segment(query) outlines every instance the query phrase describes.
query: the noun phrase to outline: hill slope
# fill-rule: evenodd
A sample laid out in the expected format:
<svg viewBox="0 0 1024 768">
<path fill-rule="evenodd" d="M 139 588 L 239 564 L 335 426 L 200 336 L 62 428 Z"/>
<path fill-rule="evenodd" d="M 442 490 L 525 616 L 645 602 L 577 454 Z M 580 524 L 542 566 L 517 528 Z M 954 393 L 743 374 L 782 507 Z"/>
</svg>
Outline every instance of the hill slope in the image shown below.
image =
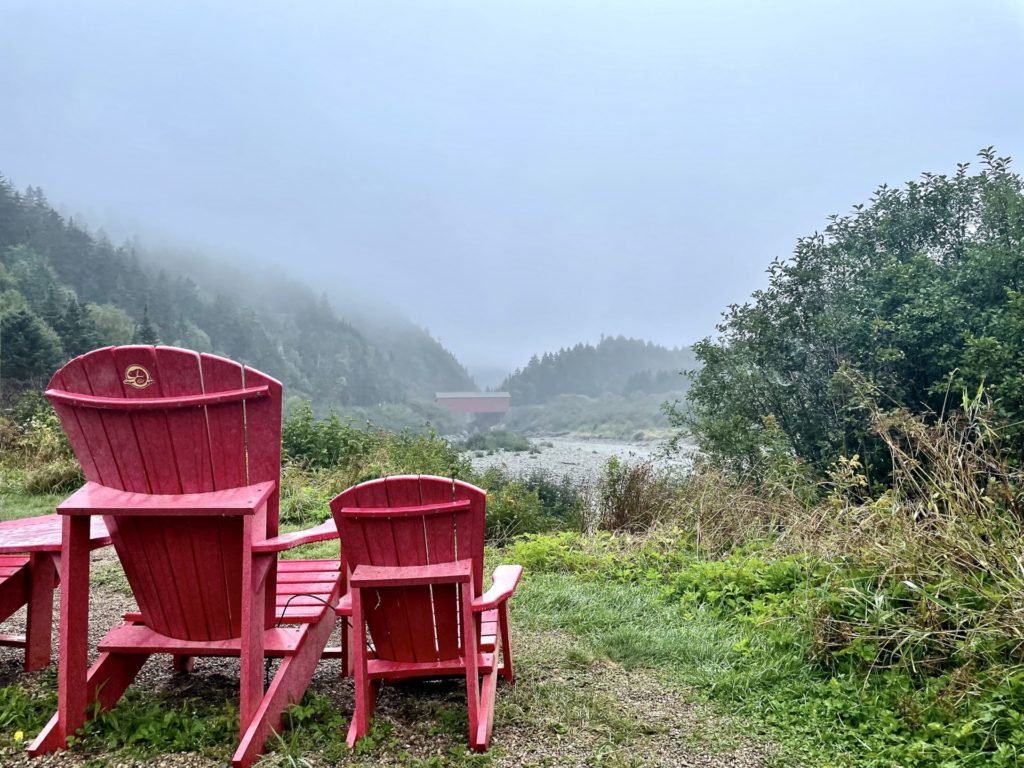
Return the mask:
<svg viewBox="0 0 1024 768">
<path fill-rule="evenodd" d="M 560 395 L 585 395 L 593 397 L 611 394 L 629 396 L 677 392 L 686 388 L 687 380 L 680 373 L 696 367 L 696 361 L 690 348 L 668 348 L 641 340 L 619 336 L 602 338 L 597 345 L 582 343 L 531 359 L 525 368 L 516 371 L 502 382 L 501 389 L 511 393 L 514 404 L 520 405 L 545 403 Z"/>
<path fill-rule="evenodd" d="M 428 397 L 437 389 L 473 389 L 472 380 L 455 358 L 425 331 L 402 319 L 383 325 L 360 327 L 340 315 L 328 301 L 301 285 L 278 276 L 253 276 L 197 260 L 190 266 L 197 279 L 179 266 L 188 260 L 160 258 L 160 263 L 179 265 L 159 269 L 138 245 L 117 247 L 56 212 L 37 187 L 20 194 L 0 176 L 0 318 L 2 322 L 3 360 L 0 376 L 4 391 L 39 385 L 66 359 L 98 345 L 156 341 L 221 354 L 254 366 L 282 380 L 290 394 L 308 397 L 320 408 L 396 402 Z M 203 279 L 215 273 L 220 279 Z"/>
</svg>

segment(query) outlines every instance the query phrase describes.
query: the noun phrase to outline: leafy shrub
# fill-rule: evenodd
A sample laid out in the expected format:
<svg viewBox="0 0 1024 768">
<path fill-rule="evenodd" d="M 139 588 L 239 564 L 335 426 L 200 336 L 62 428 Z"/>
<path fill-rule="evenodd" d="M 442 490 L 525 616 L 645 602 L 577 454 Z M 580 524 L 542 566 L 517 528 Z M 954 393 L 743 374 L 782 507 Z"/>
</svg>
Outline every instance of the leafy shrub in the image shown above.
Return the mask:
<svg viewBox="0 0 1024 768">
<path fill-rule="evenodd" d="M 585 486 L 567 476 L 557 478 L 549 472 L 538 470 L 516 478 L 509 477 L 497 468 L 491 468 L 472 476 L 470 481 L 488 491 L 488 539 L 496 543 L 505 544 L 518 535 L 571 528 L 578 530 L 583 528 L 589 503 Z"/>
<path fill-rule="evenodd" d="M 326 419 L 316 420 L 312 407 L 308 402 L 300 401 L 282 423 L 282 453 L 289 460 L 311 468 L 323 468 L 343 465 L 357 457 L 365 456 L 370 450 L 373 441 L 371 432 L 354 428 L 351 424 L 343 423 L 337 413 L 331 412 Z"/>
<path fill-rule="evenodd" d="M 714 614 L 736 614 L 775 615 L 794 610 L 793 595 L 806 589 L 816 581 L 814 563 L 805 556 L 791 555 L 767 558 L 739 551 L 722 560 L 691 561 L 668 579 L 662 596 L 689 608 L 698 608 L 710 611 Z"/>
<path fill-rule="evenodd" d="M 59 458 L 31 468 L 26 472 L 21 483 L 21 491 L 27 494 L 44 494 L 68 492 L 80 487 L 84 482 L 84 476 L 76 459 Z"/>
<path fill-rule="evenodd" d="M 534 447 L 530 440 L 518 433 L 498 430 L 493 430 L 486 432 L 479 432 L 469 436 L 462 446 L 464 450 L 475 451 L 501 451 L 522 452 L 529 451 Z"/>
<path fill-rule="evenodd" d="M 516 480 L 503 485 L 497 490 L 488 494 L 486 525 L 486 533 L 488 540 L 500 546 L 508 543 L 518 535 L 545 530 L 551 528 L 551 520 L 547 517 L 537 492 L 528 488 L 520 481 Z"/>
<path fill-rule="evenodd" d="M 43 493 L 54 493 L 72 490 L 83 482 L 83 476 L 56 414 L 42 395 L 33 391 L 20 396 L 11 411 L 12 419 L 0 418 L 0 462 L 6 470 L 5 489 L 28 494 Z"/>
<path fill-rule="evenodd" d="M 599 519 L 601 527 L 608 530 L 642 531 L 667 518 L 673 506 L 674 496 L 672 484 L 668 473 L 655 467 L 651 461 L 639 462 L 624 462 L 613 456 L 607 462 L 599 487 Z"/>
</svg>

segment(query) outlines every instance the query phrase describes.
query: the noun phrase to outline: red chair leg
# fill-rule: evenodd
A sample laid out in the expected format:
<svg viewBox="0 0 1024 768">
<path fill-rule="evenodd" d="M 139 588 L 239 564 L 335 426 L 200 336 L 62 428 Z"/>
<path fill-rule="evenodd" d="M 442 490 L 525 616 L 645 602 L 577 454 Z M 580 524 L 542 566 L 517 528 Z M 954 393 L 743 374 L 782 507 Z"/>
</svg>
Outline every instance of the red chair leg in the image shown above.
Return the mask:
<svg viewBox="0 0 1024 768">
<path fill-rule="evenodd" d="M 471 746 L 474 751 L 483 752 L 488 749 L 493 729 L 493 723 L 497 682 L 499 670 L 496 664 L 491 671 L 484 676 L 482 683 L 482 690 L 476 730 L 471 736 Z"/>
<path fill-rule="evenodd" d="M 502 662 L 501 673 L 506 681 L 512 682 L 514 678 L 513 665 L 513 654 L 510 640 L 510 636 L 508 612 L 508 602 L 506 601 L 500 604 L 498 608 L 499 614 L 499 620 L 500 638 L 502 654 Z"/>
<path fill-rule="evenodd" d="M 271 732 L 281 729 L 283 713 L 286 707 L 300 701 L 312 677 L 321 655 L 329 640 L 335 619 L 333 612 L 327 611 L 319 621 L 302 629 L 304 636 L 294 655 L 283 659 L 267 691 L 247 728 L 243 730 L 239 745 L 232 759 L 232 768 L 247 768 L 258 759 Z"/>
<path fill-rule="evenodd" d="M 33 553 L 29 563 L 29 591 L 26 622 L 26 638 L 24 662 L 24 672 L 34 672 L 48 667 L 51 659 L 51 633 L 53 614 L 53 596 L 57 575 L 53 557 L 50 553 Z"/>
<path fill-rule="evenodd" d="M 174 655 L 172 658 L 172 670 L 176 673 L 190 673 L 194 671 L 194 657 L 186 655 Z"/>
<path fill-rule="evenodd" d="M 349 748 L 353 749 L 357 741 L 367 734 L 376 700 L 376 692 L 375 687 L 368 677 L 366 629 L 363 615 L 361 589 L 355 588 L 352 594 L 353 611 L 352 616 L 352 641 L 350 648 L 353 658 L 354 694 L 355 698 L 353 718 L 348 732 L 346 741 Z"/>
</svg>

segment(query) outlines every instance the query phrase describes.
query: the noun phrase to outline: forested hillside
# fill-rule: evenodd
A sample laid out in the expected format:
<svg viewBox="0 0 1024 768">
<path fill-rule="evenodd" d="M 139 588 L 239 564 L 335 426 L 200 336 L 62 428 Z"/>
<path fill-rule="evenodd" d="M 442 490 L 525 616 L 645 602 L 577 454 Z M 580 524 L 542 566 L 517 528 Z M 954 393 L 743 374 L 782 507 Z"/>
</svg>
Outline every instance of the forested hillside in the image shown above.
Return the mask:
<svg viewBox="0 0 1024 768">
<path fill-rule="evenodd" d="M 522 405 L 543 403 L 563 394 L 597 396 L 609 394 L 632 396 L 678 392 L 686 389 L 687 378 L 681 374 L 696 367 L 695 358 L 689 348 L 668 348 L 640 340 L 619 336 L 602 338 L 597 345 L 582 343 L 531 359 L 525 368 L 517 370 L 502 383 L 501 389 L 511 393 L 514 404 Z"/>
<path fill-rule="evenodd" d="M 282 380 L 290 394 L 306 397 L 322 408 L 429 398 L 435 390 L 473 388 L 471 379 L 456 359 L 426 332 L 405 321 L 356 324 L 340 316 L 328 300 L 287 279 L 254 276 L 221 267 L 195 268 L 196 278 L 172 258 L 160 258 L 161 268 L 138 246 L 117 246 L 60 215 L 47 201 L 41 189 L 29 187 L 22 195 L 0 176 L 0 335 L 3 345 L 2 383 L 5 392 L 42 384 L 64 360 L 99 345 L 157 342 L 219 353 L 254 366 Z M 215 272 L 221 279 L 203 279 Z"/>
</svg>

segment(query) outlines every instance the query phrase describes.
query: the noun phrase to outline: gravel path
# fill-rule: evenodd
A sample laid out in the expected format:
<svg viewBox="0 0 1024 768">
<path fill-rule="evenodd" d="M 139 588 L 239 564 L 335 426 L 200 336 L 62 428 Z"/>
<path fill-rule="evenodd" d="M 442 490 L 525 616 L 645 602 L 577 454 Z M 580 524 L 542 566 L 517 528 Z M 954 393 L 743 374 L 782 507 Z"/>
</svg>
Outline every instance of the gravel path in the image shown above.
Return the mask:
<svg viewBox="0 0 1024 768">
<path fill-rule="evenodd" d="M 765 765 L 769 752 L 759 746 L 721 737 L 732 730 L 686 694 L 644 671 L 624 669 L 607 661 L 581 662 L 573 657 L 574 638 L 560 633 L 524 632 L 513 628 L 513 644 L 517 651 L 517 684 L 500 686 L 490 765 L 508 768 L 523 766 L 592 766 L 755 768 Z M 334 745 L 313 745 L 303 754 L 304 763 L 293 763 L 271 754 L 265 765 L 355 766 L 408 765 L 415 760 L 432 760 L 431 766 L 475 766 L 481 763 L 468 761 L 465 749 L 465 701 L 463 684 L 456 680 L 436 682 L 411 682 L 382 689 L 376 718 L 385 723 L 386 738 L 370 755 L 356 756 Z M 229 701 L 237 696 L 238 661 L 233 659 L 198 659 L 193 676 L 172 675 L 169 657 L 157 656 L 146 663 L 138 679 L 138 688 L 158 692 L 172 702 L 178 697 L 200 697 L 210 702 Z M 124 754 L 87 754 L 70 750 L 30 761 L 19 749 L 0 750 L 0 765 L 48 768 L 55 766 L 166 766 L 170 768 L 210 768 L 224 765 L 223 757 L 179 752 L 141 760 Z M 93 572 L 101 575 L 94 587 L 90 618 L 90 638 L 93 646 L 122 613 L 135 607 L 117 576 L 118 567 L 110 549 L 93 554 Z M 311 689 L 331 698 L 347 724 L 353 705 L 351 682 L 339 679 L 339 662 L 326 660 L 318 666 Z M 52 670 L 27 677 L 20 672 L 20 654 L 12 649 L 0 649 L 0 685 L 20 684 L 31 690 L 53 689 Z M 21 615 L 0 626 L 0 632 L 20 631 Z"/>
</svg>

